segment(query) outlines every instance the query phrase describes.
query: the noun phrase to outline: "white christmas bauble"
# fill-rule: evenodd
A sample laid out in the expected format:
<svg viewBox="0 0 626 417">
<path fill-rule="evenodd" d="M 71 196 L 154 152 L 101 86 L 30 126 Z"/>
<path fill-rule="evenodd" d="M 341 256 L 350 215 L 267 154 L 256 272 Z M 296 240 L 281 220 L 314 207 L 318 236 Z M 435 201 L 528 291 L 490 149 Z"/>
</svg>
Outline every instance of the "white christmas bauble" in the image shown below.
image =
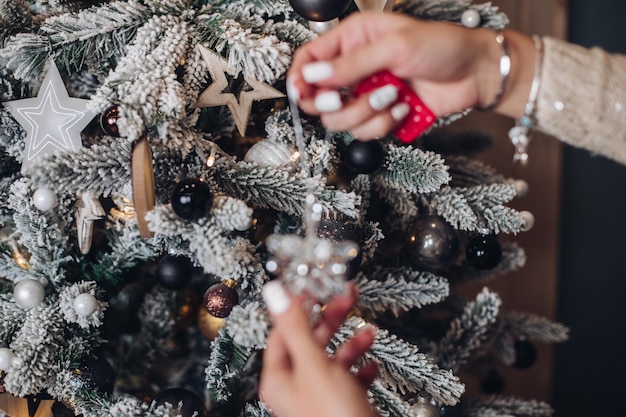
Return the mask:
<svg viewBox="0 0 626 417">
<path fill-rule="evenodd" d="M 75 298 L 74 303 L 74 308 L 76 313 L 80 316 L 86 317 L 90 315 L 95 312 L 98 306 L 96 298 L 92 294 L 86 293 L 82 293 Z"/>
<path fill-rule="evenodd" d="M 14 360 L 14 355 L 12 351 L 8 348 L 0 348 L 0 370 L 4 371 L 8 371 L 12 364 Z"/>
<path fill-rule="evenodd" d="M 463 12 L 461 19 L 462 23 L 465 27 L 474 28 L 478 27 L 481 21 L 481 17 L 479 12 L 474 9 L 468 9 Z"/>
<path fill-rule="evenodd" d="M 520 214 L 523 219 L 524 219 L 525 223 L 524 231 L 528 231 L 532 229 L 535 223 L 535 219 L 534 215 L 530 212 L 528 211 L 521 211 Z"/>
<path fill-rule="evenodd" d="M 521 179 L 514 180 L 514 184 L 516 192 L 516 197 L 525 197 L 527 194 L 529 190 L 529 186 L 527 182 L 526 181 Z"/>
<path fill-rule="evenodd" d="M 295 152 L 295 151 L 285 144 L 269 140 L 262 140 L 253 145 L 247 152 L 243 161 L 256 163 L 259 167 L 288 167 Z"/>
<path fill-rule="evenodd" d="M 436 407 L 429 403 L 420 401 L 411 407 L 413 417 L 439 417 L 440 415 L 439 411 Z"/>
<path fill-rule="evenodd" d="M 45 294 L 44 287 L 39 281 L 32 279 L 25 279 L 16 284 L 14 291 L 14 295 L 17 305 L 27 310 L 35 307 L 43 301 Z"/>
<path fill-rule="evenodd" d="M 41 211 L 48 211 L 55 207 L 57 203 L 57 197 L 55 193 L 50 189 L 46 187 L 43 187 L 38 189 L 34 192 L 32 197 L 33 205 Z"/>
<path fill-rule="evenodd" d="M 234 224 L 235 229 L 242 232 L 248 230 L 252 227 L 253 223 L 253 217 L 249 216 L 244 219 L 245 218 L 240 219 L 242 220 L 236 224 Z"/>
</svg>

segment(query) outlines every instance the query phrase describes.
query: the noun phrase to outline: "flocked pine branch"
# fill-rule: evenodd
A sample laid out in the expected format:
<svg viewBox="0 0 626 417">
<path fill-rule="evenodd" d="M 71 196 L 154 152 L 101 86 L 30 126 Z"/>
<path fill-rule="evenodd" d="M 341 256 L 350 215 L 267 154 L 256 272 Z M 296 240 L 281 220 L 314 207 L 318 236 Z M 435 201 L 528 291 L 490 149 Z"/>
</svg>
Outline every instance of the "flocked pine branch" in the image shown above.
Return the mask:
<svg viewBox="0 0 626 417">
<path fill-rule="evenodd" d="M 475 301 L 467 303 L 461 316 L 453 320 L 445 336 L 438 342 L 435 353 L 440 366 L 446 369 L 458 370 L 484 343 L 489 335 L 494 330 L 501 302 L 498 295 L 484 288 L 477 296 Z"/>
<path fill-rule="evenodd" d="M 504 326 L 516 334 L 525 336 L 529 339 L 534 340 L 551 343 L 560 343 L 566 341 L 569 337 L 569 328 L 560 323 L 554 322 L 544 317 L 533 314 L 522 312 L 517 312 L 509 312 L 502 318 Z"/>
<path fill-rule="evenodd" d="M 368 389 L 368 396 L 376 407 L 378 414 L 382 417 L 404 417 L 412 415 L 409 404 L 402 400 L 398 395 L 387 388 L 377 380 L 375 380 Z"/>
<path fill-rule="evenodd" d="M 496 29 L 502 29 L 508 25 L 509 21 L 507 16 L 503 13 L 498 11 L 498 7 L 492 6 L 490 2 L 480 4 L 472 5 L 472 0 L 409 0 L 396 3 L 394 10 L 427 20 L 435 20 L 455 22 L 461 22 L 461 17 L 464 11 L 470 8 L 477 10 L 481 16 L 481 26 Z"/>
<path fill-rule="evenodd" d="M 446 279 L 427 272 L 421 272 L 406 268 L 395 268 L 391 269 L 375 268 L 373 270 L 359 273 L 354 281 L 359 289 L 359 299 L 358 304 L 359 308 L 367 309 L 377 312 L 392 311 L 396 316 L 412 308 L 418 308 L 428 304 L 437 303 L 449 295 L 449 287 Z"/>
<path fill-rule="evenodd" d="M 383 329 L 378 329 L 376 339 L 370 350 L 364 357 L 366 361 L 376 359 L 381 365 L 379 372 L 379 380 L 386 387 L 401 395 L 425 391 L 441 404 L 454 405 L 459 402 L 461 396 L 464 391 L 464 386 L 452 372 L 437 366 L 432 357 L 419 352 L 417 347 L 403 340 Z M 331 350 L 335 349 L 340 343 L 344 342 L 355 333 L 356 329 L 363 325 L 363 320 L 357 317 L 351 317 L 340 328 L 330 345 Z"/>
<path fill-rule="evenodd" d="M 27 1 L 23 0 L 2 0 L 0 3 L 0 47 L 3 47 L 8 37 L 13 34 L 22 30 L 26 30 L 32 23 L 32 18 L 29 9 L 29 5 Z"/>
<path fill-rule="evenodd" d="M 448 168 L 441 156 L 429 151 L 425 151 L 407 146 L 403 147 L 390 144 L 387 147 L 387 154 L 383 163 L 384 169 L 380 171 L 378 181 L 387 183 L 391 188 L 404 190 L 411 193 L 426 193 L 436 191 L 443 185 L 450 181 L 450 176 L 448 172 Z"/>
</svg>

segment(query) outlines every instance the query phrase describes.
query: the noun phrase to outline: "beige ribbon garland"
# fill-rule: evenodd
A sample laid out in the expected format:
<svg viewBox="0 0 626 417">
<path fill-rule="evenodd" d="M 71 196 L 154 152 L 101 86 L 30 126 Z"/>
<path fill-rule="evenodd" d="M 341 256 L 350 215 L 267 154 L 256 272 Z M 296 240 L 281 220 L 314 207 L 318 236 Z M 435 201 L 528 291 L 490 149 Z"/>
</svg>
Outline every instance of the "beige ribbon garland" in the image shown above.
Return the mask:
<svg viewBox="0 0 626 417">
<path fill-rule="evenodd" d="M 133 202 L 135 209 L 138 229 L 142 238 L 148 238 L 153 237 L 154 233 L 150 230 L 145 215 L 155 206 L 155 192 L 154 175 L 152 159 L 152 153 L 146 132 L 135 142 L 132 151 L 132 158 L 131 169 L 133 196 Z"/>
</svg>

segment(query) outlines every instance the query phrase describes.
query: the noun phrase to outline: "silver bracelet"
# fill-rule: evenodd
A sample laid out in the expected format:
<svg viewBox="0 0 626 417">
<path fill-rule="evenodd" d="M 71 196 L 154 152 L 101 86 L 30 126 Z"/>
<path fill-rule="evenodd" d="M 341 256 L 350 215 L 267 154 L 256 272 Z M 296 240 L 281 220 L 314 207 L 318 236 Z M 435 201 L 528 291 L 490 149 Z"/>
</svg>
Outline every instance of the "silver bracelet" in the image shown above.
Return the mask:
<svg viewBox="0 0 626 417">
<path fill-rule="evenodd" d="M 524 112 L 522 116 L 516 120 L 516 125 L 508 131 L 509 137 L 515 149 L 513 160 L 522 164 L 526 164 L 528 160 L 528 154 L 527 150 L 531 139 L 529 130 L 535 127 L 537 122 L 535 116 L 535 110 L 539 89 L 541 82 L 541 76 L 543 56 L 543 43 L 541 38 L 537 35 L 533 35 L 533 40 L 535 44 L 536 54 L 534 74 L 528 100 L 524 108 Z"/>
<path fill-rule="evenodd" d="M 511 56 L 510 58 L 508 43 L 505 36 L 501 31 L 496 31 L 496 42 L 502 47 L 502 54 L 499 61 L 499 70 L 501 77 L 500 87 L 494 99 L 487 105 L 483 107 L 478 107 L 479 110 L 484 111 L 489 111 L 494 109 L 500 102 L 505 92 L 511 69 Z"/>
</svg>

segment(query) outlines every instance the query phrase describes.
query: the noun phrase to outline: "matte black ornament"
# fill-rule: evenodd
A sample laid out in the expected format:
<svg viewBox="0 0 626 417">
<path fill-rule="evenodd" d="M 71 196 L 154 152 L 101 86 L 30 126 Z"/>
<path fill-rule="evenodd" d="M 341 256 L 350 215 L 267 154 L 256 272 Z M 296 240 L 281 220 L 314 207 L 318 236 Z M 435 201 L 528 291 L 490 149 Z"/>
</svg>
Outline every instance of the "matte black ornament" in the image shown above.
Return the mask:
<svg viewBox="0 0 626 417">
<path fill-rule="evenodd" d="M 177 290 L 181 289 L 191 281 L 193 272 L 193 265 L 190 259 L 181 255 L 166 255 L 159 261 L 155 272 L 155 276 L 160 285 L 169 290 Z"/>
<path fill-rule="evenodd" d="M 102 129 L 107 135 L 115 137 L 120 137 L 119 131 L 117 123 L 120 116 L 120 111 L 118 106 L 111 106 L 102 113 L 100 117 L 100 125 Z"/>
<path fill-rule="evenodd" d="M 501 375 L 494 369 L 492 369 L 485 374 L 483 378 L 480 382 L 480 389 L 483 394 L 488 395 L 492 395 L 501 394 L 504 388 L 504 381 Z"/>
<path fill-rule="evenodd" d="M 208 288 L 204 295 L 204 306 L 208 313 L 217 318 L 224 318 L 228 316 L 232 310 L 234 306 L 238 304 L 239 300 L 238 294 L 234 286 L 227 285 L 223 283 L 217 283 Z"/>
<path fill-rule="evenodd" d="M 208 185 L 204 182 L 198 179 L 192 178 L 186 178 L 176 184 L 172 192 L 171 201 L 172 207 L 175 213 L 182 218 L 188 220 L 195 220 L 208 215 L 212 206 L 214 197 Z"/>
<path fill-rule="evenodd" d="M 458 254 L 459 248 L 459 240 L 456 230 L 441 217 L 437 216 L 427 215 L 419 218 L 410 229 L 408 235 L 408 245 L 417 265 L 425 270 L 433 272 L 439 271 L 454 261 Z"/>
<path fill-rule="evenodd" d="M 514 367 L 522 370 L 530 368 L 535 362 L 537 357 L 537 351 L 534 345 L 525 339 L 519 339 L 514 342 L 515 356 L 515 360 L 512 365 Z"/>
<path fill-rule="evenodd" d="M 352 0 L 289 0 L 290 4 L 297 13 L 304 18 L 312 21 L 323 22 L 337 18 L 344 12 L 345 12 L 352 2 Z"/>
<path fill-rule="evenodd" d="M 76 390 L 85 391 L 98 391 L 109 395 L 114 391 L 115 377 L 115 373 L 110 363 L 104 358 L 90 356 L 81 363 L 77 368 L 73 369 L 74 378 L 70 381 Z"/>
<path fill-rule="evenodd" d="M 192 391 L 182 388 L 173 388 L 162 391 L 153 398 L 151 406 L 156 407 L 167 403 L 171 404 L 174 410 L 178 412 L 178 407 L 180 406 L 179 414 L 183 417 L 192 417 L 195 412 L 197 417 L 208 417 L 209 413 L 207 408 L 202 398 Z"/>
<path fill-rule="evenodd" d="M 356 172 L 362 174 L 368 174 L 377 170 L 381 165 L 384 159 L 384 149 L 379 140 L 362 141 L 360 140 L 354 140 L 347 146 L 345 157 L 346 163 Z"/>
<path fill-rule="evenodd" d="M 469 264 L 475 268 L 481 270 L 489 270 L 498 265 L 502 257 L 502 249 L 500 243 L 495 235 L 479 235 L 470 239 L 466 246 L 466 258 Z"/>
<path fill-rule="evenodd" d="M 359 246 L 358 255 L 347 263 L 347 269 L 345 276 L 347 280 L 354 278 L 358 272 L 359 272 L 362 260 L 362 252 L 360 248 L 361 243 L 358 235 L 353 228 L 341 221 L 329 219 L 324 219 L 319 221 L 316 233 L 316 236 L 330 241 L 334 243 L 338 243 L 344 241 L 351 241 Z"/>
</svg>

